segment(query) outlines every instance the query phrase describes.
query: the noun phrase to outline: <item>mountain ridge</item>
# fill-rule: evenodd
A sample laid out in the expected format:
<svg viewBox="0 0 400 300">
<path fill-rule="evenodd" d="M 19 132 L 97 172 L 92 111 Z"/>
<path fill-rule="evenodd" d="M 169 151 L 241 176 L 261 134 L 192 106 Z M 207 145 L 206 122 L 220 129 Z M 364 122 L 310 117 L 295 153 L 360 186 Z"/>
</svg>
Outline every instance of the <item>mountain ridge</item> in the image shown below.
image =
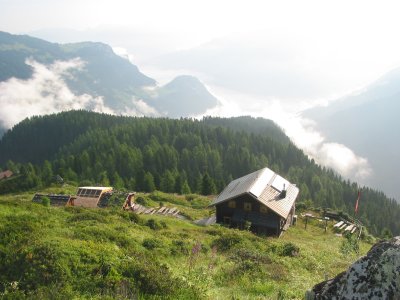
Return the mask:
<svg viewBox="0 0 400 300">
<path fill-rule="evenodd" d="M 142 73 L 139 68 L 128 60 L 116 54 L 109 45 L 99 42 L 85 42 L 62 44 L 53 43 L 37 38 L 26 35 L 15 35 L 5 32 L 0 32 L 0 83 L 4 88 L 11 79 L 16 78 L 27 84 L 36 70 L 34 65 L 28 64 L 27 60 L 33 61 L 45 66 L 52 72 L 60 72 L 57 62 L 69 62 L 70 66 L 59 74 L 63 84 L 77 97 L 86 95 L 104 102 L 106 108 L 113 111 L 117 114 L 134 114 L 141 115 L 150 112 L 154 115 L 180 117 L 186 117 L 200 114 L 217 105 L 218 101 L 199 80 L 188 80 L 189 76 L 179 76 L 164 86 L 159 86 L 156 81 Z M 10 101 L 8 95 L 3 95 L 5 101 Z M 137 103 L 141 101 L 146 105 L 143 110 L 143 104 Z M 23 99 L 24 95 L 17 96 Z"/>
</svg>

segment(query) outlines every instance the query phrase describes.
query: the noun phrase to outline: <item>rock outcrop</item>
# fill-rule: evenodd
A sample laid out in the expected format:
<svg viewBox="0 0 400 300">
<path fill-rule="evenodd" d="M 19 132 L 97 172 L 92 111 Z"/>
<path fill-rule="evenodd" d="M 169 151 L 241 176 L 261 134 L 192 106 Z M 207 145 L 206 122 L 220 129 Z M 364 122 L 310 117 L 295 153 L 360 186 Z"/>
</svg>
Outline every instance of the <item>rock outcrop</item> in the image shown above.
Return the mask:
<svg viewBox="0 0 400 300">
<path fill-rule="evenodd" d="M 348 270 L 338 275 L 332 279 L 315 285 L 312 290 L 307 292 L 306 299 L 400 299 L 400 235 L 388 241 L 383 241 L 379 242 L 372 247 L 366 256 L 362 257 L 350 266 Z"/>
</svg>

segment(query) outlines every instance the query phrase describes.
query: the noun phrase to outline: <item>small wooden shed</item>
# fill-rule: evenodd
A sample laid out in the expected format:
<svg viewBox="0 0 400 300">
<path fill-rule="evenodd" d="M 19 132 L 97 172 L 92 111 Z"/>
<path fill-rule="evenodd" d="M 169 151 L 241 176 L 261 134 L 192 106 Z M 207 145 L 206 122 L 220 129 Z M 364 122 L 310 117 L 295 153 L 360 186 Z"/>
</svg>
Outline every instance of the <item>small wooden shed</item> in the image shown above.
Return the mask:
<svg viewBox="0 0 400 300">
<path fill-rule="evenodd" d="M 249 225 L 251 231 L 258 234 L 279 236 L 292 224 L 295 211 L 295 203 L 299 190 L 296 186 L 285 179 L 268 168 L 265 168 L 234 180 L 226 187 L 212 203 L 211 205 L 216 207 L 216 222 L 233 227 L 242 229 Z"/>
</svg>

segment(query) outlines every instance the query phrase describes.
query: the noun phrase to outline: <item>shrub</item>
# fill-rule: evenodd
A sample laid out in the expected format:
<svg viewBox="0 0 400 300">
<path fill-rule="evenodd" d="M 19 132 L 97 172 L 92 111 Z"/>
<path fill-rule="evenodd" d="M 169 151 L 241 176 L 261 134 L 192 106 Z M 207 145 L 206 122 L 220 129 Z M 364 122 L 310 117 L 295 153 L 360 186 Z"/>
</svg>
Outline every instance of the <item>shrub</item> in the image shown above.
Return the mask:
<svg viewBox="0 0 400 300">
<path fill-rule="evenodd" d="M 199 299 L 199 293 L 196 288 L 188 285 L 186 281 L 173 277 L 169 269 L 166 265 L 158 263 L 157 261 L 149 260 L 141 256 L 140 258 L 125 265 L 121 275 L 129 278 L 133 278 L 137 285 L 141 294 L 147 295 L 158 296 L 164 299 Z"/>
<path fill-rule="evenodd" d="M 150 238 L 148 239 L 144 239 L 142 243 L 143 247 L 144 247 L 149 250 L 152 250 L 156 248 L 161 248 L 163 245 L 162 241 L 158 239 Z"/>
<path fill-rule="evenodd" d="M 146 223 L 145 225 L 154 230 L 159 230 L 163 228 L 163 227 L 157 220 L 153 219 L 149 219 Z"/>
<path fill-rule="evenodd" d="M 232 232 L 233 233 L 228 233 L 216 239 L 212 242 L 212 247 L 216 246 L 218 250 L 223 252 L 226 251 L 230 250 L 235 246 L 243 242 L 243 240 L 242 236 Z"/>
<path fill-rule="evenodd" d="M 56 243 L 48 243 L 44 244 L 40 244 L 32 248 L 27 248 L 16 256 L 14 262 L 10 265 L 13 269 L 10 275 L 13 274 L 19 279 L 20 288 L 24 290 L 33 290 L 40 286 L 44 286 L 57 283 L 68 282 L 69 280 L 70 271 L 63 258 L 64 258 L 61 247 Z M 15 268 L 16 264 L 20 267 Z M 18 276 L 18 271 L 21 274 Z"/>
<path fill-rule="evenodd" d="M 302 212 L 309 208 L 307 204 L 303 202 L 300 202 L 296 203 L 296 211 L 298 212 Z"/>
<path fill-rule="evenodd" d="M 190 248 L 188 244 L 183 240 L 173 240 L 171 245 L 170 247 L 170 251 L 172 255 L 176 255 L 181 254 L 185 255 L 189 254 L 189 250 Z"/>
<path fill-rule="evenodd" d="M 122 196 L 115 193 L 113 194 L 111 194 L 107 193 L 102 195 L 100 202 L 104 202 L 104 206 L 111 207 L 122 207 L 125 201 L 125 197 Z"/>
<path fill-rule="evenodd" d="M 18 215 L 8 216 L 1 221 L 0 232 L 0 244 L 10 248 L 24 244 L 31 240 L 35 239 L 37 235 L 40 230 L 40 226 L 41 220 L 36 215 L 30 214 L 20 214 Z"/>
<path fill-rule="evenodd" d="M 160 221 L 160 224 L 163 229 L 167 229 L 168 227 L 165 221 Z"/>
<path fill-rule="evenodd" d="M 195 194 L 187 194 L 186 196 L 185 194 L 185 198 L 187 201 L 191 201 L 197 198 L 198 196 Z"/>
<path fill-rule="evenodd" d="M 300 251 L 299 247 L 294 244 L 290 242 L 283 244 L 282 249 L 281 247 L 280 255 L 283 256 L 289 256 L 291 257 L 298 256 Z"/>
<path fill-rule="evenodd" d="M 340 251 L 343 255 L 347 255 L 353 252 L 356 253 L 358 253 L 359 249 L 359 243 L 357 238 L 356 235 L 353 235 L 349 233 L 345 233 L 344 238 L 340 247 Z"/>
<path fill-rule="evenodd" d="M 130 213 L 128 214 L 129 216 L 129 220 L 134 223 L 139 224 L 142 222 L 142 221 L 138 214 L 134 213 Z"/>
<path fill-rule="evenodd" d="M 43 197 L 42 198 L 42 205 L 46 207 L 49 207 L 50 205 L 50 198 L 49 198 L 45 196 Z"/>
<path fill-rule="evenodd" d="M 286 242 L 286 243 L 278 245 L 275 244 L 268 247 L 269 251 L 270 251 L 279 255 L 280 256 L 285 256 L 294 257 L 299 255 L 300 249 L 299 247 L 294 244 L 290 242 Z"/>
<path fill-rule="evenodd" d="M 240 274 L 247 272 L 260 272 L 264 270 L 263 266 L 271 263 L 271 259 L 264 254 L 247 249 L 243 248 L 235 250 L 229 258 L 236 263 L 235 271 Z"/>
<path fill-rule="evenodd" d="M 214 229 L 209 229 L 204 232 L 208 234 L 208 235 L 215 236 L 220 236 L 222 234 L 220 230 Z"/>
<path fill-rule="evenodd" d="M 143 197 L 139 196 L 136 200 L 135 198 L 135 202 L 141 205 L 145 206 L 149 206 L 149 204 L 147 200 Z"/>
<path fill-rule="evenodd" d="M 136 224 L 141 224 L 142 222 L 142 220 L 139 215 L 133 212 L 129 211 L 119 211 L 117 212 L 119 216 L 128 221 L 130 221 Z"/>
</svg>

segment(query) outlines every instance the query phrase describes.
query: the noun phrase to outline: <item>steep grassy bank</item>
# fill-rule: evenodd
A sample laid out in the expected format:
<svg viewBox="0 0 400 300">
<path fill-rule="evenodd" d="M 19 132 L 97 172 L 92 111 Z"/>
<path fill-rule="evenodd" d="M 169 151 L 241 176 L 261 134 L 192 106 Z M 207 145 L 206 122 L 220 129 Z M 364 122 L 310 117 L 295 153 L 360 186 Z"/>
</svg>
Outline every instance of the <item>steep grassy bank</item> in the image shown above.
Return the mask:
<svg viewBox="0 0 400 300">
<path fill-rule="evenodd" d="M 185 197 L 156 192 L 151 194 L 139 195 L 150 206 L 158 206 L 160 201 L 167 206 L 179 208 L 188 219 L 184 220 L 170 217 L 137 215 L 122 211 L 118 208 L 96 209 L 57 207 L 48 207 L 30 202 L 33 193 L 16 194 L 0 196 L 0 294 L 5 299 L 42 298 L 122 299 L 129 297 L 152 299 L 275 299 L 279 295 L 286 299 L 301 299 L 305 291 L 315 284 L 344 270 L 358 256 L 353 251 L 345 255 L 341 248 L 345 239 L 337 236 L 330 230 L 325 234 L 320 222 L 311 222 L 305 231 L 302 219 L 279 239 L 259 237 L 245 231 L 239 231 L 218 226 L 199 227 L 188 220 L 208 216 L 207 198 L 193 195 Z M 367 251 L 371 245 L 360 243 L 360 255 Z M 65 187 L 62 192 L 75 193 L 75 187 Z M 44 192 L 60 192 L 57 187 Z"/>
</svg>

